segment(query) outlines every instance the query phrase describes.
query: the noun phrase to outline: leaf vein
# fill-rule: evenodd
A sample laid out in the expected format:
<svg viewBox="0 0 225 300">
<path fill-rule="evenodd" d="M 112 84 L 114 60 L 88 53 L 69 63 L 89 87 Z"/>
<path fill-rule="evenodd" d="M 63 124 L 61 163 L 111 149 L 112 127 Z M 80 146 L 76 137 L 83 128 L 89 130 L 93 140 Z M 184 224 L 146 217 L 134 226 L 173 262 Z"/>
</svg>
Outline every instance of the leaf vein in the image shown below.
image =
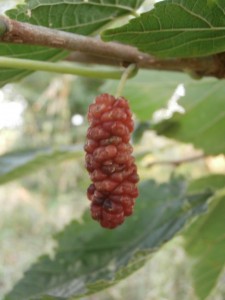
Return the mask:
<svg viewBox="0 0 225 300">
<path fill-rule="evenodd" d="M 209 26 L 211 28 L 213 27 L 211 23 L 209 22 L 204 18 L 202 17 L 204 16 L 201 16 L 188 9 L 188 8 L 182 5 L 177 3 L 178 4 L 174 4 L 180 7 L 185 11 L 191 15 L 197 18 L 198 19 L 199 19 Z"/>
</svg>

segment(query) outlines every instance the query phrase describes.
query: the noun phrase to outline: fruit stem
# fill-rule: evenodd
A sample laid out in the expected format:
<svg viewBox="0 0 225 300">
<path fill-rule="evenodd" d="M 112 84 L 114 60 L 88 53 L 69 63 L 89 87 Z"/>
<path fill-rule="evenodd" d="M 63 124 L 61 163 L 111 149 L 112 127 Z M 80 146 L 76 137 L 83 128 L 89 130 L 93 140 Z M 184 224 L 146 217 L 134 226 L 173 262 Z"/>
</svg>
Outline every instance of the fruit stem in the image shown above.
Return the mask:
<svg viewBox="0 0 225 300">
<path fill-rule="evenodd" d="M 0 68 L 7 68 L 37 71 L 43 71 L 59 73 L 76 75 L 81 76 L 92 78 L 105 79 L 113 79 L 117 80 L 124 76 L 124 71 L 119 69 L 115 69 L 106 70 L 105 68 L 101 69 L 95 69 L 92 67 L 82 67 L 73 63 L 65 62 L 49 62 L 39 61 L 26 59 L 22 59 L 0 56 Z M 126 76 L 130 77 L 134 74 L 129 72 Z"/>
<path fill-rule="evenodd" d="M 121 96 L 123 92 L 123 90 L 125 86 L 126 82 L 129 77 L 133 77 L 137 73 L 138 69 L 136 64 L 130 64 L 123 73 L 116 92 L 116 95 L 115 95 L 117 98 Z"/>
</svg>

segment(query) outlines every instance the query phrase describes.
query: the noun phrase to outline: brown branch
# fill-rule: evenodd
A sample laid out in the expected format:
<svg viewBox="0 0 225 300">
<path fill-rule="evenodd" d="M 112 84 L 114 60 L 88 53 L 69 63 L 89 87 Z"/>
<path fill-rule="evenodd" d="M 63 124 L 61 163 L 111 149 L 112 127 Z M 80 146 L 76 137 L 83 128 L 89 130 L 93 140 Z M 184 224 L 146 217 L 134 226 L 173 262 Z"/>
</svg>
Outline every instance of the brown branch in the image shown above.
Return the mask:
<svg viewBox="0 0 225 300">
<path fill-rule="evenodd" d="M 83 63 L 88 64 L 106 65 L 113 66 L 119 66 L 117 67 L 123 66 L 123 64 L 121 60 L 112 58 L 104 57 L 97 56 L 92 54 L 88 54 L 78 51 L 74 51 L 76 52 L 71 52 L 67 58 L 66 56 L 66 59 L 67 61 Z"/>
<path fill-rule="evenodd" d="M 9 19 L 3 16 L 0 16 L 0 42 L 7 43 L 24 44 L 37 45 L 63 49 L 71 51 L 79 51 L 82 53 L 73 55 L 71 59 L 79 61 L 97 63 L 103 62 L 102 63 L 127 66 L 131 63 L 135 63 L 140 68 L 160 70 L 188 72 L 197 76 L 213 76 L 219 78 L 225 78 L 225 54 L 221 54 L 198 58 L 178 59 L 159 59 L 139 51 L 134 47 L 117 43 L 106 43 L 97 38 L 83 36 L 71 33 L 34 25 L 28 23 L 24 23 Z"/>
<path fill-rule="evenodd" d="M 204 154 L 200 154 L 192 157 L 179 159 L 180 160 L 162 160 L 154 161 L 148 164 L 147 167 L 152 167 L 156 165 L 171 165 L 175 167 L 177 167 L 181 165 L 181 164 L 195 162 L 193 161 L 199 160 L 205 158 L 205 156 Z"/>
</svg>

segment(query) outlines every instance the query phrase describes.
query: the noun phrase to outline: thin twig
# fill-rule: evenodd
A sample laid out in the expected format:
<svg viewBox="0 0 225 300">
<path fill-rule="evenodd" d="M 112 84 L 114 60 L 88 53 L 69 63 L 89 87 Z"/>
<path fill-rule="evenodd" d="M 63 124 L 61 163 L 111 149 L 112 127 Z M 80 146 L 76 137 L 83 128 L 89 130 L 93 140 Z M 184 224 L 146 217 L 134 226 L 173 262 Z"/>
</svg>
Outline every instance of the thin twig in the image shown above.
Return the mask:
<svg viewBox="0 0 225 300">
<path fill-rule="evenodd" d="M 110 57 L 116 59 L 122 60 L 125 62 L 131 62 L 136 60 L 139 55 L 143 55 L 149 58 L 149 56 L 138 51 L 136 48 L 128 46 L 115 43 L 106 43 L 97 38 L 89 37 L 58 30 L 49 28 L 16 21 L 7 18 L 3 16 L 0 16 L 0 22 L 5 22 L 7 30 L 4 34 L 0 36 L 0 42 L 23 44 L 39 45 L 70 50 L 74 51 L 75 50 L 104 57 Z"/>
<path fill-rule="evenodd" d="M 175 167 L 177 167 L 181 165 L 182 164 L 186 163 L 190 163 L 194 161 L 204 159 L 206 156 L 204 154 L 200 154 L 192 157 L 179 159 L 177 160 L 160 160 L 154 161 L 148 164 L 147 167 L 150 167 L 148 168 L 158 165 L 171 165 Z"/>
<path fill-rule="evenodd" d="M 139 69 L 142 68 L 149 69 L 188 72 L 200 76 L 213 76 L 219 78 L 225 78 L 225 54 L 223 53 L 206 57 L 182 59 L 158 59 L 147 54 L 139 51 L 134 47 L 113 42 L 109 43 L 106 43 L 97 38 L 89 37 L 40 26 L 24 23 L 9 19 L 3 16 L 0 16 L 0 42 L 7 43 L 24 44 L 37 45 L 63 49 L 73 51 L 80 51 L 84 55 L 83 60 L 89 60 L 91 55 L 94 63 L 94 60 L 100 57 L 111 61 L 111 64 L 117 64 L 125 66 L 135 63 Z"/>
</svg>

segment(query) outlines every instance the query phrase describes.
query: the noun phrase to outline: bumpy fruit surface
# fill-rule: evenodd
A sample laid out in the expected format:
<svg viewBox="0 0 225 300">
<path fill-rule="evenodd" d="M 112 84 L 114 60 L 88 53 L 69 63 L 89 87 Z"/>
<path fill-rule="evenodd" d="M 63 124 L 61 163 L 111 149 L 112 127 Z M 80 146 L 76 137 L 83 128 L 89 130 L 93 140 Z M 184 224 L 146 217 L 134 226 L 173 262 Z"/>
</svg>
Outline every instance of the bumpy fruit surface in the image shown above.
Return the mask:
<svg viewBox="0 0 225 300">
<path fill-rule="evenodd" d="M 88 198 L 91 202 L 91 212 L 92 218 L 98 221 L 103 227 L 112 229 L 123 223 L 125 218 L 132 214 L 135 201 L 138 195 L 137 183 L 139 179 L 137 174 L 137 170 L 132 153 L 133 149 L 129 143 L 130 135 L 134 128 L 131 112 L 127 100 L 121 97 L 117 98 L 107 94 L 102 94 L 96 98 L 94 103 L 89 106 L 88 119 L 90 126 L 88 130 L 86 143 L 84 148 L 86 152 L 86 167 L 93 183 L 89 187 L 87 191 Z"/>
</svg>

